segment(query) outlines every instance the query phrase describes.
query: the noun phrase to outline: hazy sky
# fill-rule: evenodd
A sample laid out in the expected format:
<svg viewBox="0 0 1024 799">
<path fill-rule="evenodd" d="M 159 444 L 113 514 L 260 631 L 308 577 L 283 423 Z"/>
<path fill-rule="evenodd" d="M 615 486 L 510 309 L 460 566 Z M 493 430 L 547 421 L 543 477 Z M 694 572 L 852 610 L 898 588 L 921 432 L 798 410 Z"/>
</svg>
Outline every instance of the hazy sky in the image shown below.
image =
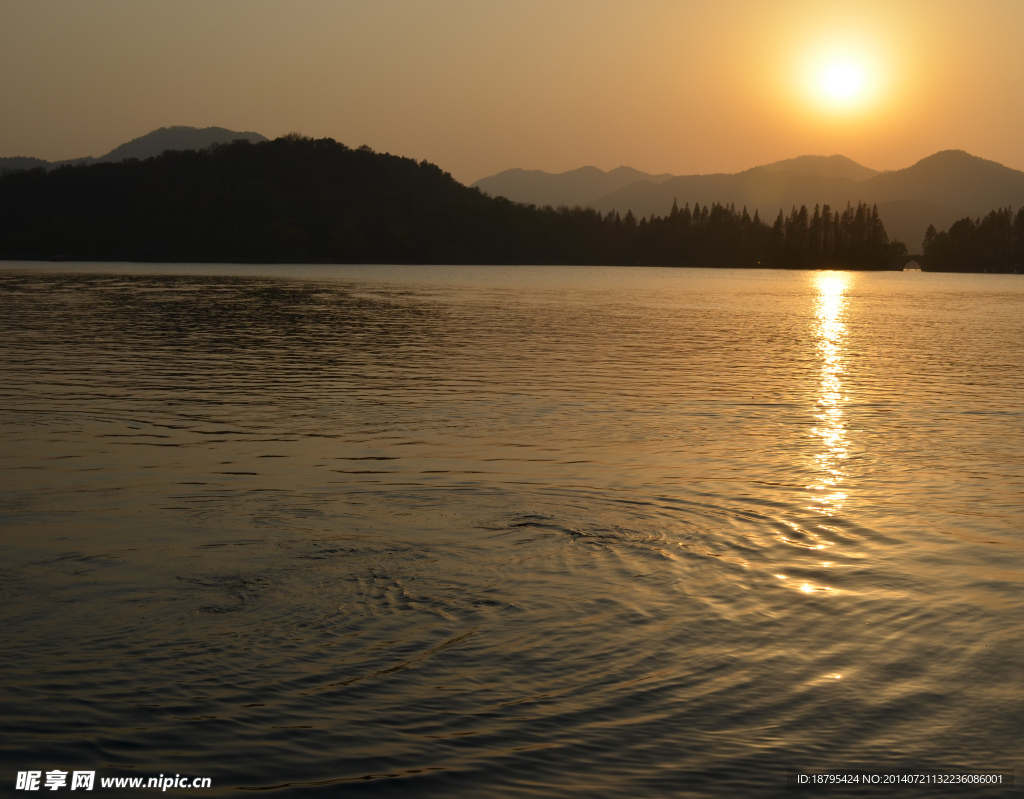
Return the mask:
<svg viewBox="0 0 1024 799">
<path fill-rule="evenodd" d="M 165 125 L 220 126 L 277 136 L 291 131 L 433 161 L 466 183 L 513 166 L 561 171 L 591 164 L 607 169 L 626 164 L 651 172 L 729 172 L 801 154 L 844 154 L 875 169 L 901 168 L 940 149 L 958 148 L 1024 170 L 1024 0 L 942 0 L 806 2 L 530 0 L 0 0 L 0 156 L 25 155 L 54 159 L 103 154 L 123 142 Z"/>
</svg>

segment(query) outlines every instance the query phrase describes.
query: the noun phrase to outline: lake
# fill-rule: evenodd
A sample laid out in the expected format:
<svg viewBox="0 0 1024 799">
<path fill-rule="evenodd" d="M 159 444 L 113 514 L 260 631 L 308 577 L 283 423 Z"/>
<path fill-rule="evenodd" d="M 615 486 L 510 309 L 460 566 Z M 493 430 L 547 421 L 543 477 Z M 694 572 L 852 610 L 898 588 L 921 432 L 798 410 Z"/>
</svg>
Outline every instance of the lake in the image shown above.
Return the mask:
<svg viewBox="0 0 1024 799">
<path fill-rule="evenodd" d="M 0 573 L 4 783 L 27 769 L 95 770 L 98 777 L 177 774 L 212 778 L 211 796 L 256 789 L 278 795 L 490 797 L 784 795 L 788 769 L 1008 771 L 1020 755 L 1024 713 L 1024 277 L 1006 275 L 613 268 L 36 264 L 0 264 Z M 933 786 L 931 796 L 978 795 L 979 787 Z M 881 795 L 862 786 L 824 795 Z"/>
</svg>

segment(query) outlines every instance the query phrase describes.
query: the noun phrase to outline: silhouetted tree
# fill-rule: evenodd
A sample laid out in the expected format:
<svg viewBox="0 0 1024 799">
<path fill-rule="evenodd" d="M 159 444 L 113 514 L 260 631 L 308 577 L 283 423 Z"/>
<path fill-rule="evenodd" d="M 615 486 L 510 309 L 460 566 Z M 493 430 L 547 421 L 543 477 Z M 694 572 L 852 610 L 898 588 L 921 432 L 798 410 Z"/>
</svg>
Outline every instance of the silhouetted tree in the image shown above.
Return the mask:
<svg viewBox="0 0 1024 799">
<path fill-rule="evenodd" d="M 1024 207 L 1014 215 L 1010 207 L 991 211 L 983 218 L 973 219 L 966 217 L 954 223 L 947 231 L 937 232 L 931 224 L 926 232 L 922 247 L 925 268 L 936 271 L 1024 271 Z"/>
</svg>

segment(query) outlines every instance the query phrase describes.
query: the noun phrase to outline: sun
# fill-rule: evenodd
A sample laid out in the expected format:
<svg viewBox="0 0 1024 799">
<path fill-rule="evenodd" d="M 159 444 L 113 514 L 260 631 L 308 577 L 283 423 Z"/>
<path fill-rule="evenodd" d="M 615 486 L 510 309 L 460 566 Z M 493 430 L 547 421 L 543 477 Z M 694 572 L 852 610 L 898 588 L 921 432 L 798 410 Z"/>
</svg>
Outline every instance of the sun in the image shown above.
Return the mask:
<svg viewBox="0 0 1024 799">
<path fill-rule="evenodd" d="M 866 73 L 862 65 L 852 60 L 837 60 L 824 66 L 819 78 L 821 91 L 825 99 L 837 104 L 847 104 L 855 102 L 863 96 L 866 86 Z"/>
<path fill-rule="evenodd" d="M 856 110 L 868 104 L 874 89 L 875 78 L 874 71 L 866 59 L 855 54 L 844 53 L 826 55 L 816 60 L 811 70 L 811 88 L 817 103 L 831 110 L 843 112 Z"/>
</svg>

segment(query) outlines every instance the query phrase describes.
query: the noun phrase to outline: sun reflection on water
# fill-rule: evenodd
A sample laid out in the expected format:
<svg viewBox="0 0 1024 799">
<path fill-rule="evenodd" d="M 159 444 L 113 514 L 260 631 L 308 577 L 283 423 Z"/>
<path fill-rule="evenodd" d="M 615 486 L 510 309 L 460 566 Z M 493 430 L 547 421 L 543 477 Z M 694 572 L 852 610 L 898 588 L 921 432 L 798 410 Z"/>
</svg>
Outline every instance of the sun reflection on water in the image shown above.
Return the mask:
<svg viewBox="0 0 1024 799">
<path fill-rule="evenodd" d="M 813 332 L 820 368 L 815 398 L 814 425 L 809 432 L 815 444 L 812 448 L 812 481 L 807 487 L 809 491 L 808 510 L 826 517 L 836 516 L 842 509 L 848 496 L 844 488 L 846 473 L 844 463 L 849 454 L 846 426 L 845 406 L 848 400 L 844 386 L 846 372 L 847 292 L 853 281 L 851 273 L 821 272 L 811 278 L 816 293 Z M 809 528 L 803 525 L 791 524 L 796 534 L 793 538 L 781 536 L 784 543 L 822 553 L 835 544 L 825 537 L 830 529 L 825 523 Z M 775 575 L 784 585 L 805 595 L 836 595 L 836 589 L 815 581 L 790 579 L 789 575 L 779 573 Z M 833 565 L 831 560 L 818 561 L 823 570 Z"/>
<path fill-rule="evenodd" d="M 848 456 L 844 407 L 847 399 L 844 393 L 843 377 L 846 369 L 844 341 L 846 333 L 846 293 L 852 281 L 850 273 L 825 272 L 816 274 L 813 280 L 817 292 L 815 333 L 821 362 L 820 379 L 815 416 L 817 423 L 811 432 L 823 445 L 819 453 L 815 456 L 818 478 L 810 487 L 814 493 L 811 509 L 831 516 L 842 508 L 847 496 L 842 489 L 845 474 L 842 463 Z"/>
</svg>

